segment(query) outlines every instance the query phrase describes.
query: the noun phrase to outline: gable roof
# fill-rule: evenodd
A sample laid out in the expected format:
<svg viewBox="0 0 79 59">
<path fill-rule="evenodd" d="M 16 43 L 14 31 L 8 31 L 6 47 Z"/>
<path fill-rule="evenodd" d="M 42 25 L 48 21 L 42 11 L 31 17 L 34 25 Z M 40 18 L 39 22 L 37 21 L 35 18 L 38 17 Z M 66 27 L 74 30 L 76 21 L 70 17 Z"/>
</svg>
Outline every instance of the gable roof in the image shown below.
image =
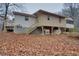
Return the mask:
<svg viewBox="0 0 79 59">
<path fill-rule="evenodd" d="M 27 14 L 28 13 L 16 12 L 14 10 L 13 14 L 16 15 L 26 16 L 37 17 L 35 15 Z"/>
<path fill-rule="evenodd" d="M 41 10 L 39 10 L 33 14 L 36 15 L 38 13 L 48 14 L 51 15 L 63 18 L 65 18 L 65 16 L 61 15 L 60 15 L 53 13 L 43 10 L 39 9 Z"/>
</svg>

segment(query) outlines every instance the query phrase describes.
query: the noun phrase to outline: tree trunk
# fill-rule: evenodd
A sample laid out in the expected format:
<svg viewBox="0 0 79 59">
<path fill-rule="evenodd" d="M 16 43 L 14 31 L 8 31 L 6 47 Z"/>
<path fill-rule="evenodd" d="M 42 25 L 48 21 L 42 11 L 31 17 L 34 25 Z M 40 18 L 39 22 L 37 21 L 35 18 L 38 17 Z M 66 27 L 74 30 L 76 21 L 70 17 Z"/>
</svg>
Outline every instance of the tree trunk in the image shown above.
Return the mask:
<svg viewBox="0 0 79 59">
<path fill-rule="evenodd" d="M 3 25 L 4 23 L 3 27 L 3 31 L 6 32 L 6 23 L 7 15 L 8 11 L 9 3 L 5 3 L 5 12 L 4 21 Z"/>
</svg>

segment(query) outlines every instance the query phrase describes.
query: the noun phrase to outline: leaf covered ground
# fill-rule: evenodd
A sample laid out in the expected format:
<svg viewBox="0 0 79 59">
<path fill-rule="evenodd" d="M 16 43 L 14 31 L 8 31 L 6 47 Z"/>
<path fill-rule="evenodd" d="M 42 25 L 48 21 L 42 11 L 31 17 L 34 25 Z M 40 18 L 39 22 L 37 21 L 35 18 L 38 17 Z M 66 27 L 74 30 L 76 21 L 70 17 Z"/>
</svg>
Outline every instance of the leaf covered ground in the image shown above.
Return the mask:
<svg viewBox="0 0 79 59">
<path fill-rule="evenodd" d="M 58 56 L 67 55 L 65 56 L 69 55 L 67 56 L 74 55 L 72 56 L 76 55 L 79 55 L 79 37 L 75 37 L 64 35 L 31 35 L 21 34 L 7 33 L 0 32 L 0 55 L 4 55 L 3 56 L 7 55 L 8 57 L 8 55 L 11 56 L 46 56 L 44 55 L 49 56 L 53 56 L 53 55 Z"/>
</svg>

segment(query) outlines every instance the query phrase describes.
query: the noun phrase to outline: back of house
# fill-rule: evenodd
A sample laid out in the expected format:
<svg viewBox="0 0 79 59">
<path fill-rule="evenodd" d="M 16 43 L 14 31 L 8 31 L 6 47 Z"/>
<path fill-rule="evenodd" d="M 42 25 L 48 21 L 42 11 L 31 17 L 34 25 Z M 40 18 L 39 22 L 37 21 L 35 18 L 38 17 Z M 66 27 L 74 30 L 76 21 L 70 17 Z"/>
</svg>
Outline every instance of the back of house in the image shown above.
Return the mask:
<svg viewBox="0 0 79 59">
<path fill-rule="evenodd" d="M 12 28 L 13 32 L 18 33 L 34 34 L 55 34 L 53 33 L 58 34 L 59 34 L 69 30 L 69 29 L 73 29 L 74 27 L 73 22 L 74 21 L 69 18 L 65 18 L 67 17 L 60 15 L 46 11 L 42 10 L 39 10 L 33 14 L 29 14 L 20 12 L 13 12 L 15 19 L 14 17 L 12 25 L 13 27 L 12 26 L 13 30 Z"/>
</svg>

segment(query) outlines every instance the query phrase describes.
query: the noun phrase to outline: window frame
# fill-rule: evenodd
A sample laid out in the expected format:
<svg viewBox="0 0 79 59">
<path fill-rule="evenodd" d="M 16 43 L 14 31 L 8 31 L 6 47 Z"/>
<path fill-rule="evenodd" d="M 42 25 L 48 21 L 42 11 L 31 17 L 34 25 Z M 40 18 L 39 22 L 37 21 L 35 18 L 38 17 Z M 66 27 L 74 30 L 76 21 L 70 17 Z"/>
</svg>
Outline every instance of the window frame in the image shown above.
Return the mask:
<svg viewBox="0 0 79 59">
<path fill-rule="evenodd" d="M 27 16 L 25 16 L 25 21 L 28 21 L 29 19 L 29 17 Z"/>
</svg>

